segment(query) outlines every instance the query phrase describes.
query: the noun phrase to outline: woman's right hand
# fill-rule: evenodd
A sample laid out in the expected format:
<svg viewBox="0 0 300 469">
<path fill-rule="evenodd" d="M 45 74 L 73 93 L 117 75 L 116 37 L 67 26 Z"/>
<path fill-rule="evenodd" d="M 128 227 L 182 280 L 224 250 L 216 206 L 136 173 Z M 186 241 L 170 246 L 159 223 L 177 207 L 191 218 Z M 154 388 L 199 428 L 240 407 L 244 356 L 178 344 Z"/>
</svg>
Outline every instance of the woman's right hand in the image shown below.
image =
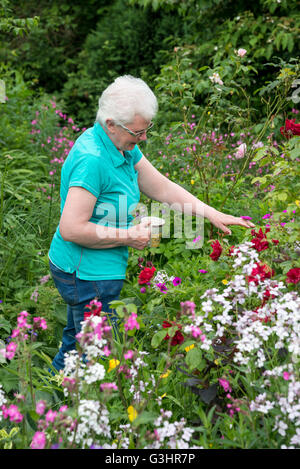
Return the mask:
<svg viewBox="0 0 300 469">
<path fill-rule="evenodd" d="M 139 250 L 143 250 L 149 243 L 151 235 L 150 222 L 151 221 L 147 222 L 146 222 L 135 225 L 131 227 L 127 230 L 128 232 L 128 240 L 127 245 L 134 248 Z"/>
</svg>

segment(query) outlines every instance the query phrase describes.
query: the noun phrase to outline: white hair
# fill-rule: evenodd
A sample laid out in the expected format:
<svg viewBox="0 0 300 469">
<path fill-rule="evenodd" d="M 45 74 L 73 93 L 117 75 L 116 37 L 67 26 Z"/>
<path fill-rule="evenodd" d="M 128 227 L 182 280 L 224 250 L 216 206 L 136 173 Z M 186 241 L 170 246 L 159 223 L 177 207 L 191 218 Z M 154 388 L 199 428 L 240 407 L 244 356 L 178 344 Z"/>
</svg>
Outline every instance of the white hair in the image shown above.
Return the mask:
<svg viewBox="0 0 300 469">
<path fill-rule="evenodd" d="M 132 123 L 137 114 L 146 120 L 151 121 L 155 115 L 158 109 L 158 105 L 157 100 L 154 94 L 147 84 L 142 79 L 127 75 L 119 77 L 105 89 L 99 99 L 99 104 L 96 119 L 105 128 L 107 119 L 112 119 L 115 123 L 124 124 Z"/>
</svg>

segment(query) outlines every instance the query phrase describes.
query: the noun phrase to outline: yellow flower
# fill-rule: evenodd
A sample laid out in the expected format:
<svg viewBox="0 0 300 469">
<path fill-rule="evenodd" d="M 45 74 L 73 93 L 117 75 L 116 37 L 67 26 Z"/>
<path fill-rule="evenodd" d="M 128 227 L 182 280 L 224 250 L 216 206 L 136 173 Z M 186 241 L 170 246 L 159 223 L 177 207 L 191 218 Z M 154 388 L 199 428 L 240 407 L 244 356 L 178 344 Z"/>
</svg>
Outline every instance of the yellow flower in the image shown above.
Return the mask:
<svg viewBox="0 0 300 469">
<path fill-rule="evenodd" d="M 212 113 L 209 111 L 206 113 L 209 115 Z"/>
<path fill-rule="evenodd" d="M 166 378 L 170 375 L 171 371 L 169 370 L 167 370 L 167 372 L 161 375 L 160 374 L 160 378 Z"/>
<path fill-rule="evenodd" d="M 109 367 L 108 372 L 109 372 L 119 365 L 120 361 L 116 359 L 111 359 L 113 360 L 109 360 Z"/>
<path fill-rule="evenodd" d="M 165 392 L 164 394 L 159 397 L 162 398 L 166 397 L 167 394 Z"/>
<path fill-rule="evenodd" d="M 194 348 L 194 344 L 191 345 L 186 347 L 185 348 L 186 353 L 187 352 L 192 349 Z"/>
<path fill-rule="evenodd" d="M 195 182 L 192 178 L 190 182 L 192 184 L 192 186 Z"/>
<path fill-rule="evenodd" d="M 299 207 L 300 207 L 300 200 L 295 200 L 296 205 Z"/>
<path fill-rule="evenodd" d="M 138 414 L 136 410 L 133 406 L 129 406 L 127 410 L 128 414 L 128 415 L 130 422 L 132 422 L 137 418 Z"/>
<path fill-rule="evenodd" d="M 228 284 L 228 280 L 227 279 L 223 279 L 222 282 L 224 285 Z"/>
<path fill-rule="evenodd" d="M 214 362 L 216 365 L 219 365 L 220 363 L 218 359 L 215 359 Z"/>
</svg>

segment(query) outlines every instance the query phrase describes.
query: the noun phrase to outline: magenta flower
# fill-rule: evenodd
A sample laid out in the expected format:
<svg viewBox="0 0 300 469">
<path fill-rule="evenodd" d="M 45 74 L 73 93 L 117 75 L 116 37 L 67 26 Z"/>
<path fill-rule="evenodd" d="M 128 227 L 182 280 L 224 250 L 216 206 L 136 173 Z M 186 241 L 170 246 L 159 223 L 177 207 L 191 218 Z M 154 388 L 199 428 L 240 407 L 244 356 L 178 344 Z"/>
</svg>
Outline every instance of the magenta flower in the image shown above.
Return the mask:
<svg viewBox="0 0 300 469">
<path fill-rule="evenodd" d="M 128 350 L 124 355 L 124 358 L 127 359 L 131 359 L 133 356 L 133 352 L 132 350 Z"/>
<path fill-rule="evenodd" d="M 40 415 L 43 415 L 45 411 L 46 407 L 46 402 L 42 400 L 38 402 L 37 401 L 36 408 L 36 413 Z"/>
<path fill-rule="evenodd" d="M 50 409 L 47 413 L 45 417 L 46 421 L 46 422 L 50 422 L 53 423 L 56 417 L 57 413 L 57 412 Z"/>
<path fill-rule="evenodd" d="M 241 216 L 240 218 L 244 219 L 245 220 L 250 220 L 253 218 L 249 216 Z"/>
<path fill-rule="evenodd" d="M 232 390 L 231 388 L 228 380 L 220 378 L 218 381 L 219 381 L 219 383 L 223 388 L 225 392 L 231 392 Z"/>
<path fill-rule="evenodd" d="M 172 282 L 174 286 L 176 286 L 180 284 L 181 284 L 181 278 L 177 277 L 175 277 Z"/>
<path fill-rule="evenodd" d="M 31 443 L 30 446 L 31 449 L 44 449 L 46 445 L 46 436 L 44 432 L 37 431 L 34 435 Z"/>
<path fill-rule="evenodd" d="M 114 390 L 118 390 L 118 388 L 116 384 L 114 383 L 106 382 L 108 383 L 102 383 L 100 386 L 101 391 L 113 389 Z"/>
<path fill-rule="evenodd" d="M 135 313 L 131 313 L 131 317 L 130 315 L 127 321 L 126 321 L 124 325 L 124 329 L 127 331 L 128 330 L 139 329 L 140 327 L 140 326 L 136 319 L 137 318 L 137 314 Z"/>
<path fill-rule="evenodd" d="M 17 406 L 13 404 L 12 404 L 7 408 L 4 404 L 1 409 L 3 414 L 4 419 L 9 418 L 11 422 L 19 423 L 23 420 L 23 416 L 19 411 L 19 410 Z"/>
<path fill-rule="evenodd" d="M 168 289 L 167 288 L 165 284 L 166 283 L 157 283 L 156 285 L 162 293 L 166 293 Z"/>
<path fill-rule="evenodd" d="M 199 269 L 198 272 L 201 273 L 207 273 L 208 271 L 207 270 Z"/>
</svg>

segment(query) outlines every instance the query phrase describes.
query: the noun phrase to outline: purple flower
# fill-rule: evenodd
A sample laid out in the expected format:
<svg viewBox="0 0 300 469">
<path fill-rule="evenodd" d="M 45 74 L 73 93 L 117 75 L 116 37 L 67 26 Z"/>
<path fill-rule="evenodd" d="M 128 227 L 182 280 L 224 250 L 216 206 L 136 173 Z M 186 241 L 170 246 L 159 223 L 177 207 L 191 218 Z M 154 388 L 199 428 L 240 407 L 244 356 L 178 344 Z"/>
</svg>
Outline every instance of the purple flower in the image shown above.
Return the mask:
<svg viewBox="0 0 300 469">
<path fill-rule="evenodd" d="M 266 214 L 261 218 L 264 219 L 268 219 L 272 217 L 272 215 L 268 213 Z"/>
<path fill-rule="evenodd" d="M 206 273 L 209 271 L 201 269 L 197 271 L 200 273 Z"/>
<path fill-rule="evenodd" d="M 253 218 L 249 216 L 241 216 L 240 218 L 247 220 L 251 220 Z"/>
<path fill-rule="evenodd" d="M 176 286 L 180 284 L 181 284 L 181 278 L 177 277 L 175 277 L 172 282 L 174 286 Z"/>
<path fill-rule="evenodd" d="M 156 285 L 160 290 L 162 293 L 166 293 L 167 289 L 168 290 L 165 284 L 163 283 L 157 283 Z"/>
</svg>

